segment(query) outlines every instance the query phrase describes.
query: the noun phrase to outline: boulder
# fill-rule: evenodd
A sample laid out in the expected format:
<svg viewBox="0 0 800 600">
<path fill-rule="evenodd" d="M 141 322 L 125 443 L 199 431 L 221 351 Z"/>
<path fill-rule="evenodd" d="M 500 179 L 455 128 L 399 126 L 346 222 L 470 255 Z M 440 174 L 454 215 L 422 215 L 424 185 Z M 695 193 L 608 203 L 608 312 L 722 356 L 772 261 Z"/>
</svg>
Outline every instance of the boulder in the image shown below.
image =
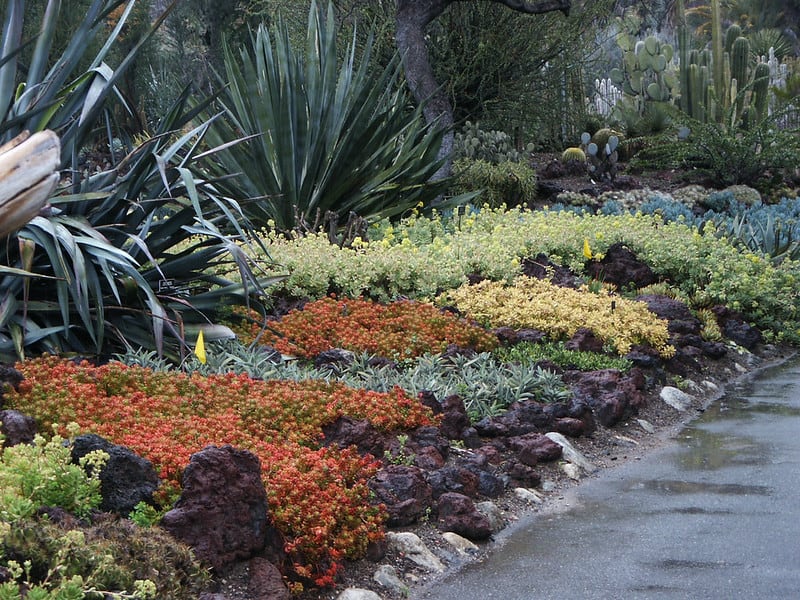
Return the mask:
<svg viewBox="0 0 800 600">
<path fill-rule="evenodd" d="M 139 502 L 152 503 L 154 494 L 160 484 L 160 480 L 150 461 L 136 454 L 126 447 L 114 444 L 95 434 L 83 434 L 73 440 L 71 453 L 73 462 L 77 463 L 81 457 L 97 449 L 105 452 L 110 456 L 100 473 L 102 503 L 100 505 L 101 510 L 118 514 L 127 517 Z"/>
<path fill-rule="evenodd" d="M 522 463 L 529 466 L 534 466 L 541 462 L 548 462 L 556 460 L 562 456 L 562 449 L 560 445 L 540 433 L 531 433 L 520 436 L 513 437 L 508 440 L 508 445 L 515 453 L 518 460 Z"/>
<path fill-rule="evenodd" d="M 282 576 L 277 567 L 268 560 L 262 557 L 255 557 L 250 560 L 248 565 L 249 577 L 247 589 L 249 600 L 291 600 L 291 594 L 285 584 Z"/>
<path fill-rule="evenodd" d="M 175 537 L 193 548 L 197 556 L 215 569 L 220 570 L 236 561 L 250 558 L 265 548 L 267 537 L 275 537 L 268 522 L 268 509 L 266 492 L 262 482 L 259 458 L 247 450 L 239 450 L 227 445 L 221 447 L 209 446 L 193 455 L 182 476 L 182 493 L 174 508 L 164 515 L 161 525 Z"/>
<path fill-rule="evenodd" d="M 32 417 L 23 414 L 15 410 L 2 410 L 0 413 L 0 430 L 4 437 L 3 447 L 8 447 L 20 444 L 28 444 L 32 443 L 37 432 L 36 422 Z"/>
<path fill-rule="evenodd" d="M 423 515 L 433 502 L 432 488 L 425 478 L 422 470 L 416 466 L 396 465 L 388 465 L 371 478 L 368 485 L 374 494 L 377 503 L 383 503 L 386 507 L 388 515 L 387 522 L 388 527 L 398 527 L 413 524 Z"/>
<path fill-rule="evenodd" d="M 647 264 L 637 258 L 635 254 L 623 244 L 618 242 L 609 247 L 602 259 L 587 261 L 586 270 L 589 276 L 601 281 L 613 284 L 620 288 L 629 287 L 641 288 L 654 283 L 658 280 L 655 274 Z"/>
<path fill-rule="evenodd" d="M 472 500 L 463 494 L 448 492 L 439 497 L 437 504 L 438 520 L 438 527 L 443 531 L 449 531 L 471 540 L 485 540 L 491 536 L 492 530 L 489 520 L 484 514 L 477 510 Z"/>
<path fill-rule="evenodd" d="M 457 465 L 447 465 L 442 468 L 428 473 L 426 478 L 431 487 L 433 499 L 437 498 L 446 493 L 451 492 L 457 492 L 466 496 L 475 497 L 478 492 L 480 480 L 479 476 L 468 469 Z"/>
<path fill-rule="evenodd" d="M 330 446 L 334 445 L 341 448 L 355 446 L 360 454 L 371 454 L 377 457 L 382 457 L 386 448 L 386 438 L 366 419 L 357 420 L 346 416 L 342 416 L 322 428 L 324 437 L 323 445 Z"/>
</svg>

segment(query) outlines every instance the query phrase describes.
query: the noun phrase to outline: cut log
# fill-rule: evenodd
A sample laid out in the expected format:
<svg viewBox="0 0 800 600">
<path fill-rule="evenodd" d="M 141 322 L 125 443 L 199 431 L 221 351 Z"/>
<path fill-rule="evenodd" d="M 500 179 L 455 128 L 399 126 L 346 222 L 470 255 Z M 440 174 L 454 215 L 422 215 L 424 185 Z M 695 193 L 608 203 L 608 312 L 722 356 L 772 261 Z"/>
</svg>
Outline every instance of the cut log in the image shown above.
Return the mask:
<svg viewBox="0 0 800 600">
<path fill-rule="evenodd" d="M 27 131 L 0 147 L 0 238 L 4 237 L 25 224 L 38 215 L 52 194 L 59 180 L 60 144 L 58 136 L 53 131 L 44 131 L 30 135 Z"/>
</svg>

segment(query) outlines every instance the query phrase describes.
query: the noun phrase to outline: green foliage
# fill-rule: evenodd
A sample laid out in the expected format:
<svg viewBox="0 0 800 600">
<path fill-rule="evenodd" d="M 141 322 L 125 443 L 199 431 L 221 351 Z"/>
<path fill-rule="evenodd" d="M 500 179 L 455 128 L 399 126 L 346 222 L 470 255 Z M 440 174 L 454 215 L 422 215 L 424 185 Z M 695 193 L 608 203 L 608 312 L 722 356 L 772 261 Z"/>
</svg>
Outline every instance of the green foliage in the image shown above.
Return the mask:
<svg viewBox="0 0 800 600">
<path fill-rule="evenodd" d="M 81 517 L 89 515 L 101 503 L 99 473 L 108 457 L 106 453 L 99 451 L 90 452 L 77 464 L 72 464 L 70 445 L 61 437 L 55 434 L 49 441 L 38 435 L 32 445 L 20 444 L 3 449 L 0 455 L 0 518 L 4 521 L 14 523 L 19 520 L 31 517 L 40 506 L 60 507 Z"/>
<path fill-rule="evenodd" d="M 566 349 L 564 342 L 548 342 L 540 343 L 523 342 L 510 346 L 498 348 L 493 353 L 499 361 L 504 363 L 515 362 L 525 365 L 529 365 L 544 361 L 548 361 L 566 369 L 574 369 L 582 371 L 591 371 L 609 369 L 616 369 L 626 373 L 632 366 L 632 362 L 625 358 L 594 352 L 590 352 Z"/>
<path fill-rule="evenodd" d="M 425 126 L 421 106 L 413 111 L 398 81 L 402 70 L 398 56 L 379 74 L 370 73 L 369 43 L 357 62 L 355 44 L 350 44 L 345 61 L 338 61 L 333 8 L 328 6 L 327 16 L 313 4 L 310 13 L 305 52 L 300 54 L 291 43 L 287 28 L 280 20 L 274 28 L 259 27 L 250 47 L 237 54 L 229 45 L 225 45 L 225 77 L 219 82 L 226 85 L 219 97 L 225 114 L 210 125 L 210 142 L 220 145 L 245 137 L 243 142 L 226 147 L 217 154 L 215 171 L 220 177 L 233 175 L 224 186 L 233 197 L 247 199 L 243 209 L 255 223 L 281 230 L 316 231 L 332 213 L 345 218 L 351 211 L 367 219 L 399 214 L 421 201 L 428 202 L 437 196 L 441 188 L 427 182 L 440 165 L 436 158 L 443 132 L 439 128 Z"/>
<path fill-rule="evenodd" d="M 0 449 L 0 567 L 7 568 L 12 580 L 0 584 L 0 598 L 17 600 L 35 598 L 62 600 L 112 597 L 117 598 L 171 598 L 188 600 L 196 595 L 208 579 L 207 573 L 198 565 L 187 548 L 178 544 L 162 530 L 141 530 L 132 523 L 109 516 L 90 526 L 86 520 L 101 503 L 99 473 L 108 457 L 106 452 L 92 451 L 81 458 L 78 464 L 72 463 L 70 442 L 55 433 L 48 441 L 38 434 L 32 444 L 21 444 Z M 56 522 L 36 513 L 43 507 L 49 509 L 60 508 L 85 520 L 71 527 L 69 519 Z M 73 434 L 78 426 L 69 426 Z M 123 590 L 137 591 L 131 595 Z"/>
<path fill-rule="evenodd" d="M 800 137 L 796 132 L 778 128 L 779 113 L 774 113 L 762 120 L 753 122 L 749 127 L 734 131 L 714 122 L 687 121 L 688 128 L 683 128 L 680 135 L 670 132 L 654 139 L 630 161 L 629 166 L 632 170 L 668 169 L 680 169 L 690 181 L 713 181 L 715 186 L 722 187 L 735 184 L 742 184 L 754 187 L 765 193 L 782 184 L 789 173 L 795 168 L 800 147 Z"/>
<path fill-rule="evenodd" d="M 507 161 L 497 164 L 480 159 L 461 159 L 453 162 L 453 182 L 450 189 L 451 193 L 458 195 L 476 191 L 482 191 L 480 198 L 487 205 L 494 208 L 502 205 L 511 206 L 523 205 L 533 200 L 536 194 L 537 182 L 536 171 L 525 163 Z"/>
<path fill-rule="evenodd" d="M 159 122 L 153 137 L 145 140 L 121 162 L 81 180 L 76 169 L 72 183 L 50 199 L 51 213 L 36 217 L 0 248 L 0 353 L 6 360 L 32 352 L 75 351 L 90 354 L 119 349 L 129 342 L 163 351 L 165 331 L 171 335 L 173 349 L 182 342 L 184 314 L 191 320 L 202 319 L 202 311 L 216 305 L 221 298 L 244 300 L 247 292 L 259 288 L 234 239 L 247 244 L 247 225 L 236 222 L 242 216 L 236 203 L 213 194 L 213 181 L 198 173 L 197 157 L 208 124 L 188 128 L 195 114 L 186 110 L 188 88 Z M 115 85 L 142 46 L 136 44 L 114 72 L 101 61 L 123 27 L 133 5 L 125 7 L 100 54 L 92 58 L 95 70 L 75 75 L 89 36 L 100 31 L 111 12 L 123 3 L 95 1 L 52 69 L 45 71 L 51 38 L 60 23 L 57 12 L 46 12 L 25 83 L 16 96 L 12 87 L 20 76 L 12 59 L 0 65 L 0 132 L 7 137 L 24 129 L 56 128 L 61 138 L 63 159 L 75 162 L 82 144 L 91 138 L 94 123 L 115 93 Z M 245 286 L 202 274 L 202 269 L 227 261 L 227 251 L 238 268 Z M 21 16 L 12 10 L 6 14 L 5 30 L 12 31 L 21 24 Z M 4 53 L 11 55 L 19 49 L 20 38 L 4 36 Z M 77 77 L 70 85 L 65 83 L 67 77 Z"/>
<path fill-rule="evenodd" d="M 73 598 L 77 600 L 111 598 L 138 600 L 169 598 L 177 600 L 190 600 L 197 597 L 209 580 L 208 573 L 197 562 L 188 548 L 175 542 L 166 532 L 157 527 L 142 529 L 127 520 L 109 520 L 72 529 L 40 517 L 21 520 L 2 535 L 3 551 L 8 559 L 3 561 L 16 576 L 0 588 L 0 598 L 20 598 L 14 595 L 21 586 L 37 589 L 36 596 L 29 595 L 21 597 L 64 600 Z"/>
</svg>

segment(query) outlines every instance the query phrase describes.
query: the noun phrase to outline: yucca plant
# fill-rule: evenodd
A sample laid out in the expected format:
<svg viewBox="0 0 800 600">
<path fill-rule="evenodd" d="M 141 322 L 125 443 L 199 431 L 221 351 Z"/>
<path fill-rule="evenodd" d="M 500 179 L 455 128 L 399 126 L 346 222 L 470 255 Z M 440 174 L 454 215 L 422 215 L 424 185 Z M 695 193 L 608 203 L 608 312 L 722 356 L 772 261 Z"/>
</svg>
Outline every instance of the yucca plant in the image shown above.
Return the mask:
<svg viewBox="0 0 800 600">
<path fill-rule="evenodd" d="M 420 108 L 414 109 L 400 84 L 401 66 L 397 57 L 379 74 L 369 72 L 371 39 L 357 60 L 355 40 L 349 47 L 344 62 L 338 60 L 333 6 L 329 4 L 325 15 L 313 2 L 309 14 L 306 49 L 303 57 L 292 47 L 288 29 L 280 19 L 272 30 L 260 26 L 252 39 L 252 47 L 237 52 L 226 43 L 224 50 L 225 76 L 220 82 L 228 84 L 219 97 L 225 114 L 210 125 L 209 140 L 216 145 L 244 136 L 252 136 L 247 143 L 230 147 L 217 154 L 218 174 L 236 174 L 229 182 L 229 195 L 249 200 L 243 206 L 247 215 L 258 225 L 269 225 L 281 231 L 316 229 L 329 211 L 345 218 L 352 212 L 364 218 L 393 216 L 436 197 L 444 188 L 427 182 L 440 165 L 436 158 L 443 134 L 439 128 L 426 126 Z"/>
<path fill-rule="evenodd" d="M 80 181 L 72 177 L 51 200 L 49 213 L 38 216 L 10 237 L 0 249 L 0 355 L 3 359 L 40 351 L 103 354 L 139 345 L 162 352 L 166 347 L 177 356 L 193 336 L 189 326 L 209 323 L 209 316 L 221 302 L 246 302 L 263 284 L 251 271 L 242 246 L 251 242 L 249 226 L 237 203 L 222 196 L 198 166 L 216 150 L 203 143 L 210 121 L 189 126 L 210 101 L 198 101 L 195 109 L 188 109 L 188 87 L 161 120 L 155 131 L 116 166 Z M 19 71 L 27 75 L 29 82 L 11 86 L 10 71 L 0 71 L 0 90 L 25 90 L 10 97 L 0 124 L 0 132 L 14 133 L 19 128 L 53 128 L 61 135 L 64 162 L 73 161 L 81 143 L 91 141 L 92 128 L 114 94 L 114 82 L 135 56 L 136 48 L 115 71 L 103 65 L 104 76 L 98 81 L 97 72 L 75 76 L 72 84 L 63 85 L 63 72 L 55 67 L 31 84 L 32 66 Z M 67 69 L 76 66 L 88 33 L 102 31 L 103 16 L 123 2 L 97 0 L 93 4 L 70 44 L 55 64 Z M 58 2 L 49 2 L 32 62 L 46 63 L 46 39 L 57 25 Z M 7 12 L 4 33 L 19 30 L 23 2 L 14 2 Z M 4 35 L 2 70 L 12 64 L 19 51 Z M 212 273 L 238 269 L 243 283 L 235 284 Z M 106 52 L 115 37 L 113 31 L 102 51 Z M 124 22 L 130 3 L 116 26 Z"/>
</svg>

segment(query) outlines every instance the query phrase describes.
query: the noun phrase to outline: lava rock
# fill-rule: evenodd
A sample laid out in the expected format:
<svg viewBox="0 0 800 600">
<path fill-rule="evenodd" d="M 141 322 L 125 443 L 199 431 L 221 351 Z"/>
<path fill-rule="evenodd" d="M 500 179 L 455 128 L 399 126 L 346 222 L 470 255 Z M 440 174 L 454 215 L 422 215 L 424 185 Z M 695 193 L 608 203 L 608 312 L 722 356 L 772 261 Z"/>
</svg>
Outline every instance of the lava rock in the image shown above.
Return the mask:
<svg viewBox="0 0 800 600">
<path fill-rule="evenodd" d="M 197 556 L 215 569 L 220 570 L 238 560 L 249 559 L 265 548 L 267 538 L 277 539 L 268 520 L 268 508 L 266 492 L 261 477 L 261 470 L 259 458 L 247 450 L 239 450 L 228 445 L 220 447 L 209 446 L 192 455 L 182 477 L 182 493 L 174 508 L 165 514 L 161 525 L 175 537 L 193 548 Z"/>
<path fill-rule="evenodd" d="M 457 395 L 450 395 L 443 400 L 442 405 L 442 419 L 439 428 L 443 436 L 452 439 L 462 439 L 462 435 L 465 429 L 470 428 L 470 420 L 468 415 L 462 398 Z"/>
<path fill-rule="evenodd" d="M 346 416 L 341 416 L 332 423 L 323 427 L 324 445 L 329 446 L 335 445 L 341 448 L 355 446 L 361 454 L 369 453 L 375 456 L 383 456 L 386 446 L 386 438 L 366 419 L 357 420 Z"/>
<path fill-rule="evenodd" d="M 515 437 L 508 439 L 508 445 L 516 454 L 517 459 L 522 463 L 529 466 L 534 466 L 541 462 L 548 462 L 556 460 L 561 457 L 562 451 L 561 446 L 551 440 L 544 435 L 539 433 L 532 433 Z"/>
<path fill-rule="evenodd" d="M 375 495 L 375 503 L 383 503 L 386 507 L 388 516 L 387 525 L 391 527 L 398 527 L 413 524 L 421 517 L 432 504 L 433 500 L 431 485 L 426 481 L 423 470 L 415 466 L 397 465 L 388 465 L 376 474 L 369 482 L 369 486 Z"/>
<path fill-rule="evenodd" d="M 248 596 L 251 600 L 290 600 L 292 596 L 285 584 L 282 575 L 276 566 L 266 559 L 261 557 L 255 557 L 250 560 L 248 565 L 249 577 L 247 588 Z"/>
<path fill-rule="evenodd" d="M 116 445 L 95 434 L 84 434 L 73 439 L 71 454 L 72 461 L 76 463 L 89 452 L 99 450 L 106 452 L 109 456 L 99 475 L 101 484 L 100 489 L 102 500 L 99 508 L 103 511 L 115 513 L 127 517 L 139 502 L 152 503 L 154 493 L 160 485 L 160 480 L 150 461 L 137 455 L 127 447 Z"/>
<path fill-rule="evenodd" d="M 37 432 L 36 422 L 34 418 L 14 410 L 2 410 L 0 413 L 0 430 L 4 437 L 3 447 L 8 447 L 20 444 L 28 444 L 32 443 Z"/>
<path fill-rule="evenodd" d="M 433 498 L 438 498 L 445 493 L 456 492 L 466 496 L 473 497 L 477 495 L 479 486 L 479 477 L 470 470 L 460 466 L 454 465 L 447 465 L 442 468 L 428 473 L 426 478 L 431 487 Z"/>
<path fill-rule="evenodd" d="M 488 518 L 476 509 L 474 502 L 468 497 L 462 494 L 449 492 L 439 497 L 437 504 L 438 520 L 438 527 L 443 531 L 451 531 L 470 540 L 484 540 L 490 537 L 492 533 L 491 525 Z"/>
<path fill-rule="evenodd" d="M 595 279 L 614 284 L 619 287 L 630 287 L 641 288 L 654 283 L 658 280 L 655 274 L 647 264 L 637 258 L 635 254 L 622 243 L 616 243 L 609 247 L 601 260 L 587 261 L 586 270 L 589 276 Z"/>
</svg>

